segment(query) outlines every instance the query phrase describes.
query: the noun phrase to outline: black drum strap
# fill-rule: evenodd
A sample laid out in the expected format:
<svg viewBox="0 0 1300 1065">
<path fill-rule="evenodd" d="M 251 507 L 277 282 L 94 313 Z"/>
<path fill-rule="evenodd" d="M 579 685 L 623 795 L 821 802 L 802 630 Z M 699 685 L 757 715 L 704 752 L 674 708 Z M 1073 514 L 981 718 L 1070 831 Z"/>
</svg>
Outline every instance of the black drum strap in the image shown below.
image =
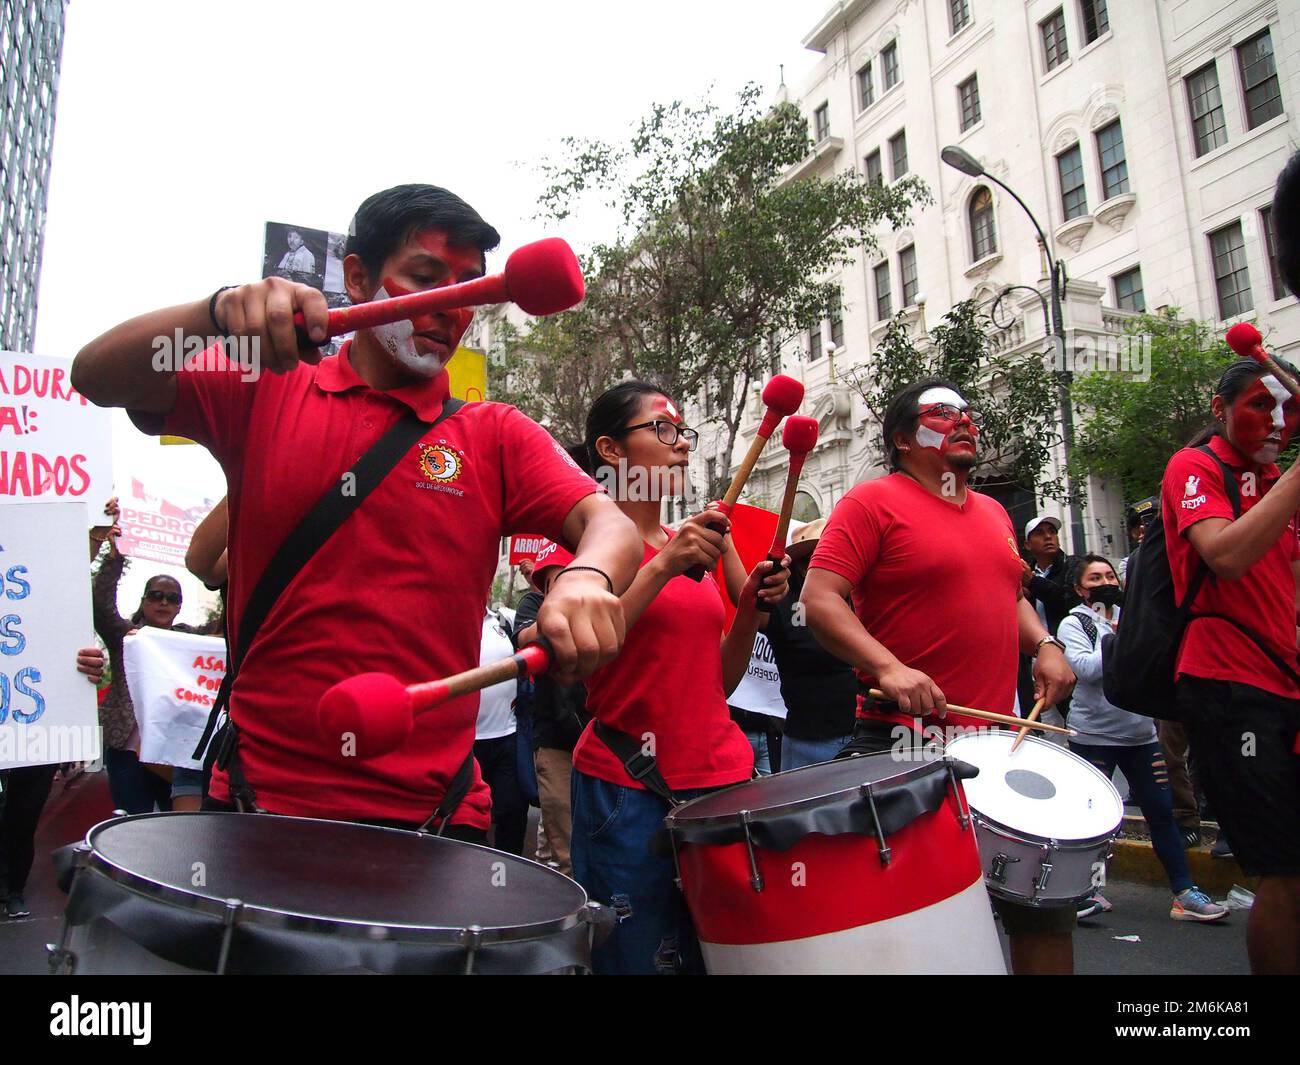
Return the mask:
<svg viewBox="0 0 1300 1065">
<path fill-rule="evenodd" d="M 441 836 L 449 824 L 451 818 L 467 794 L 473 782 L 475 760 L 472 748 L 449 784 L 442 801 L 432 815 L 416 831 L 427 832 L 434 828 L 433 835 Z"/>
<path fill-rule="evenodd" d="M 673 807 L 680 805 L 683 801 L 674 794 L 659 770 L 656 759 L 643 751 L 642 746 L 633 736 L 611 727 L 598 719 L 593 719 L 593 732 L 620 760 L 629 776 Z"/>
</svg>

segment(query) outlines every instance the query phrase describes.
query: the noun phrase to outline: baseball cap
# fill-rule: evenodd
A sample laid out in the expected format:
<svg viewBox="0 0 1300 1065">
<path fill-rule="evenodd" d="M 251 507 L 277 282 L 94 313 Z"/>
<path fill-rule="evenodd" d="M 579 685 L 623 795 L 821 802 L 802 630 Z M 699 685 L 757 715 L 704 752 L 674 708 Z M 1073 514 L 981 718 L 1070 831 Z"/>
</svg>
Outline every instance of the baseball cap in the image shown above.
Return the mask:
<svg viewBox="0 0 1300 1065">
<path fill-rule="evenodd" d="M 1062 527 L 1062 522 L 1054 516 L 1040 515 L 1031 519 L 1026 525 L 1024 531 L 1024 538 L 1027 540 L 1030 534 L 1039 527 L 1044 524 L 1050 525 L 1058 534 Z"/>
<path fill-rule="evenodd" d="M 529 579 L 533 587 L 538 591 L 545 592 L 545 582 L 541 580 L 541 574 L 557 567 L 562 568 L 570 564 L 573 560 L 574 556 L 556 542 L 544 539 L 534 559 L 534 567 Z"/>
</svg>

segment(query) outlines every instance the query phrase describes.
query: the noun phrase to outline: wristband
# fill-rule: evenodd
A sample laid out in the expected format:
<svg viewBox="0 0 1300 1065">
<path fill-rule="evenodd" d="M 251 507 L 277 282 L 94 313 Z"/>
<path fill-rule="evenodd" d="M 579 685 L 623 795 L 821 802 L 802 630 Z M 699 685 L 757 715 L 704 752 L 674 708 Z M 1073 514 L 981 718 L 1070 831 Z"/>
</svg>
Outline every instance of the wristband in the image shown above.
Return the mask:
<svg viewBox="0 0 1300 1065">
<path fill-rule="evenodd" d="M 215 315 L 217 299 L 221 293 L 238 286 L 223 286 L 215 291 L 211 296 L 208 307 L 210 319 L 217 334 L 221 335 L 225 335 L 226 331 L 218 321 Z"/>
<path fill-rule="evenodd" d="M 605 579 L 609 588 L 610 594 L 613 594 L 612 580 L 604 571 L 592 566 L 569 566 L 564 569 L 552 579 L 552 583 L 560 577 L 569 572 L 582 571 L 596 572 Z"/>
<path fill-rule="evenodd" d="M 1035 648 L 1034 657 L 1036 657 L 1041 650 L 1044 644 L 1050 644 L 1056 647 L 1064 653 L 1066 648 L 1063 642 L 1054 636 L 1049 634 L 1044 636 L 1036 643 Z"/>
</svg>

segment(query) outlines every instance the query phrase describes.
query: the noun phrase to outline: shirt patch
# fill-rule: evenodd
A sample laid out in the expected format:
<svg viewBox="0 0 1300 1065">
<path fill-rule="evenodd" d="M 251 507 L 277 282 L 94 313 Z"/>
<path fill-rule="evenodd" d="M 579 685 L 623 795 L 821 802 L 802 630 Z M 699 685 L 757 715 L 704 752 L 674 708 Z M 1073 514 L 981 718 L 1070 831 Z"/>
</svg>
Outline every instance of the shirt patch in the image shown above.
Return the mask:
<svg viewBox="0 0 1300 1065">
<path fill-rule="evenodd" d="M 465 495 L 463 490 L 451 486 L 461 477 L 465 467 L 465 456 L 460 450 L 444 442 L 420 445 L 419 465 L 424 479 L 418 479 L 415 483 L 418 488 L 445 492 L 459 496 Z"/>
</svg>

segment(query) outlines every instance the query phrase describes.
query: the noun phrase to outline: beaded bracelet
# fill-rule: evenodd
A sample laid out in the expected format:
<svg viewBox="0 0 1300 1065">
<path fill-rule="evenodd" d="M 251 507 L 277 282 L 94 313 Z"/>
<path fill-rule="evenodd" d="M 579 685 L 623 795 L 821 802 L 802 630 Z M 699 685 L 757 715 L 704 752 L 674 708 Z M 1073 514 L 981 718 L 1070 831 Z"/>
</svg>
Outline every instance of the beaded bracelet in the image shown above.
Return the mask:
<svg viewBox="0 0 1300 1065">
<path fill-rule="evenodd" d="M 552 579 L 552 582 L 565 574 L 569 572 L 584 571 L 596 572 L 606 580 L 610 593 L 613 594 L 612 580 L 606 573 L 598 568 L 590 566 L 571 566 L 564 569 Z"/>
</svg>

